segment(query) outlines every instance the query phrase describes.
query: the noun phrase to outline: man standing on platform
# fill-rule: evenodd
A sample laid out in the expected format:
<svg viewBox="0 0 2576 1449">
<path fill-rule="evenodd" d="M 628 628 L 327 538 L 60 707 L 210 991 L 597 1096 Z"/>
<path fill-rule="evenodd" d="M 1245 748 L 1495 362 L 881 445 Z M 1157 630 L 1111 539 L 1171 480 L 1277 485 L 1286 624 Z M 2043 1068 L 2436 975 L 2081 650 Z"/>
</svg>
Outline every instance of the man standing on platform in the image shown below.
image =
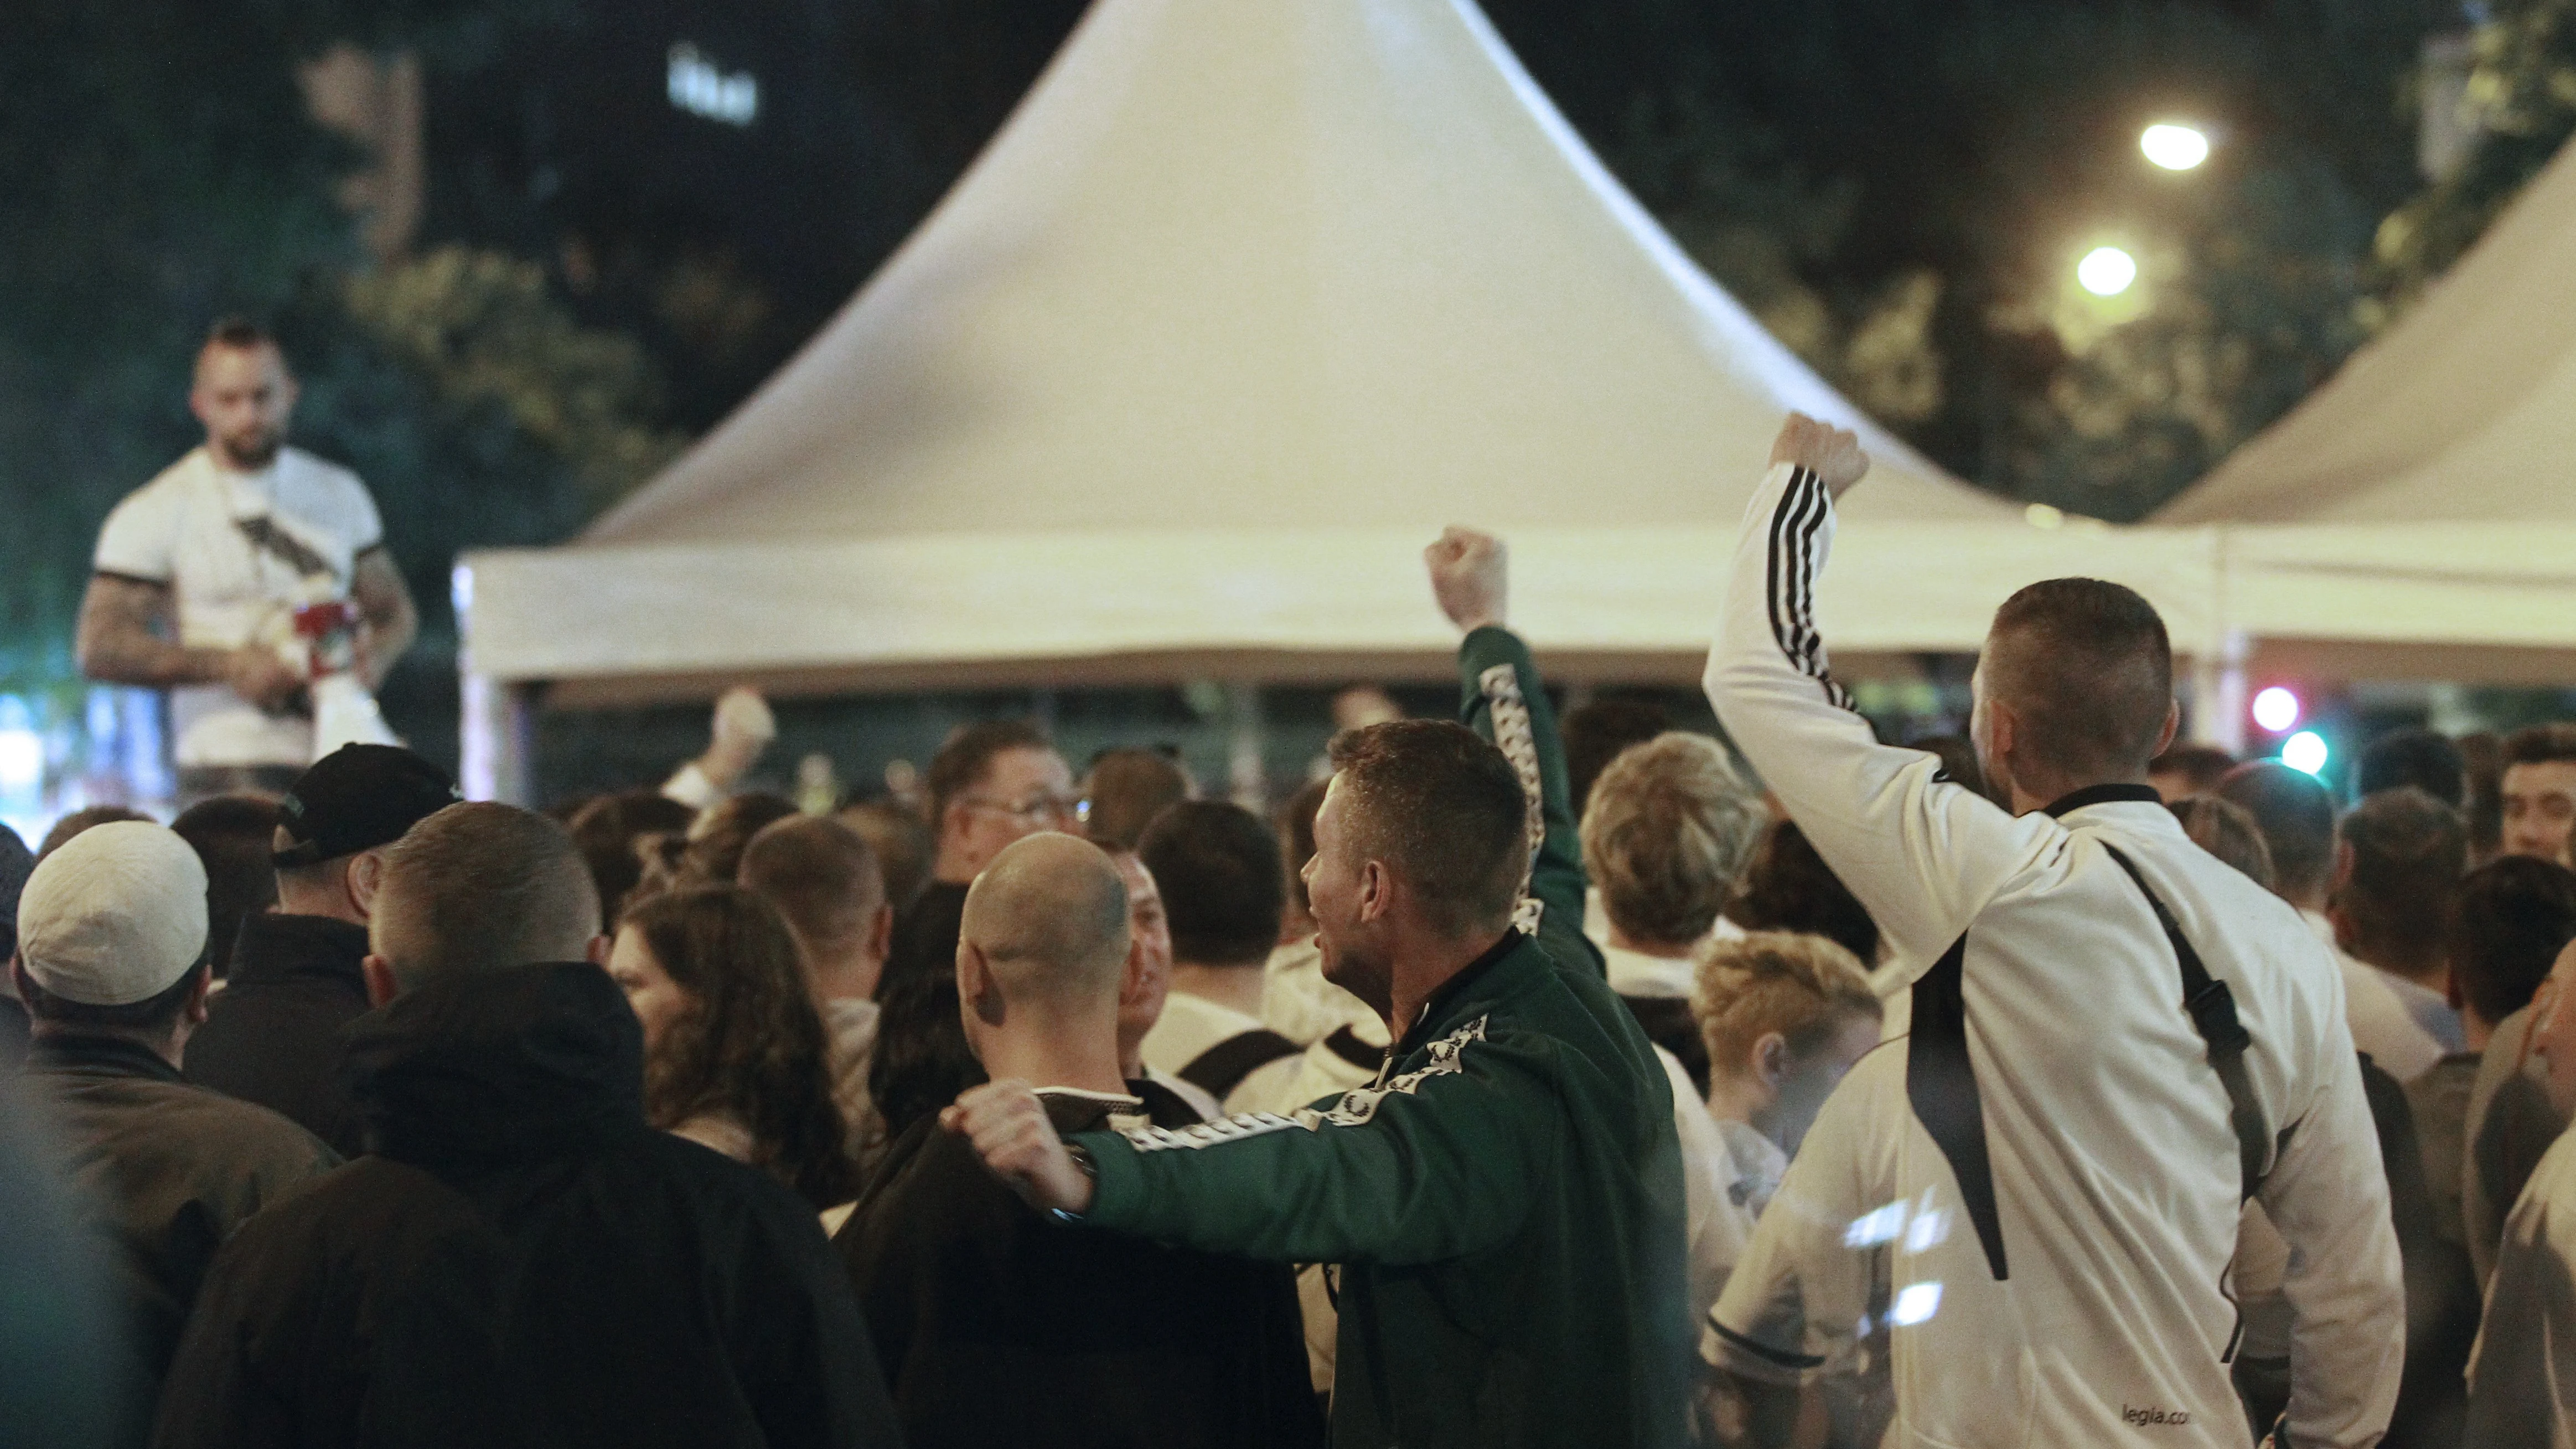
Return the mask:
<svg viewBox="0 0 2576 1449">
<path fill-rule="evenodd" d="M 255 324 L 234 318 L 217 324 L 198 355 L 190 401 L 208 440 L 118 505 L 102 530 L 77 632 L 81 671 L 94 681 L 169 689 L 181 796 L 188 801 L 240 790 L 282 794 L 315 757 L 309 674 L 292 662 L 296 612 L 309 606 L 344 604 L 354 613 L 355 670 L 370 693 L 381 683 L 417 632 L 417 611 L 386 546 L 376 505 L 356 475 L 283 443 L 298 391 L 275 339 Z"/>
</svg>

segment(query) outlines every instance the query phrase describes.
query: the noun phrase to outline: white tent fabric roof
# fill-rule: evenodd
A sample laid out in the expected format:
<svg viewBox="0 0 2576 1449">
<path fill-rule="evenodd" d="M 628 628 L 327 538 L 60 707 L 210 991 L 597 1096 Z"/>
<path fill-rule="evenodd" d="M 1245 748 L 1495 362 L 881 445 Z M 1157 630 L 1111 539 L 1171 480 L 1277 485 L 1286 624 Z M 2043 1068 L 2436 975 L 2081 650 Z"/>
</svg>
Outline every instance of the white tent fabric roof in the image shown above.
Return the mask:
<svg viewBox="0 0 2576 1449">
<path fill-rule="evenodd" d="M 2576 147 L 2561 152 L 2425 298 L 2300 405 L 2158 513 L 2157 524 L 2221 526 L 2229 625 L 2253 637 L 2354 645 L 2340 655 L 2346 672 L 2434 678 L 2565 676 L 2576 646 L 2576 266 Z M 2441 653 L 2447 646 L 2559 651 L 2554 660 L 2501 661 Z"/>
<path fill-rule="evenodd" d="M 1008 125 L 917 234 L 805 350 L 691 453 L 566 548 L 470 555 L 458 583 L 470 604 L 468 670 L 490 680 L 590 681 L 592 698 L 693 693 L 734 675 L 818 688 L 1157 676 L 1316 677 L 1447 648 L 1420 576 L 1418 549 L 1447 522 L 1491 527 L 1515 543 L 1517 620 L 1559 659 L 1683 658 L 1705 646 L 1737 517 L 1785 409 L 1859 425 L 1880 468 L 1847 509 L 1845 554 L 1822 621 L 1848 650 L 1973 648 L 1995 603 L 2017 583 L 2086 566 L 2140 585 L 2194 634 L 2210 588 L 2206 541 L 2038 530 L 1872 426 L 1690 263 L 1576 137 L 1468 0 L 1100 0 Z"/>
</svg>

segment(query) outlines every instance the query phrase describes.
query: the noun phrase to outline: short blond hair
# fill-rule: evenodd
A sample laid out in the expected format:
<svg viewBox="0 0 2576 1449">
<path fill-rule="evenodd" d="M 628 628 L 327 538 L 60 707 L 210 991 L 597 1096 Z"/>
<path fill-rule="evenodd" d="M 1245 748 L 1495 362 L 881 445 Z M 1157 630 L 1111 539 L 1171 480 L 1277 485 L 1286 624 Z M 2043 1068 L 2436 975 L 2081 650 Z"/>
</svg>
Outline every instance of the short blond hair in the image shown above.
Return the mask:
<svg viewBox="0 0 2576 1449">
<path fill-rule="evenodd" d="M 423 819 L 386 851 L 370 927 L 372 950 L 387 960 L 401 988 L 409 990 L 442 973 L 580 960 L 603 924 L 599 899 L 587 862 L 565 828 L 541 815 L 501 803 L 453 804 Z"/>
<path fill-rule="evenodd" d="M 1699 940 L 1711 929 L 1769 820 L 1761 798 L 1739 777 L 1723 747 L 1705 735 L 1669 732 L 1622 751 L 1595 781 L 1581 822 L 1580 837 L 1585 871 L 1600 889 L 1609 919 L 1626 936 L 1648 944 L 1681 945 Z"/>
<path fill-rule="evenodd" d="M 1808 1055 L 1851 1019 L 1881 1020 L 1884 1010 L 1859 959 L 1846 948 L 1822 936 L 1784 932 L 1756 932 L 1737 938 L 1706 942 L 1695 954 L 1692 1010 L 1710 1054 L 1711 1072 L 1738 1071 L 1762 1036 L 1778 1032 L 1794 1057 Z"/>
</svg>

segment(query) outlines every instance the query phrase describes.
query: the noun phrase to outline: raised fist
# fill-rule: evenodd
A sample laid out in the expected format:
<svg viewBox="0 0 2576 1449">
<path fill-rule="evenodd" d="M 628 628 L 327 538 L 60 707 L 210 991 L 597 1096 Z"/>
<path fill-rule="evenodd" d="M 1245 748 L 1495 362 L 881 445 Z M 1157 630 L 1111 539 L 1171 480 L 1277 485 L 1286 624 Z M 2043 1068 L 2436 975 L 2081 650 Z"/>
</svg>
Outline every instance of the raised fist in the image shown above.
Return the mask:
<svg viewBox="0 0 2576 1449">
<path fill-rule="evenodd" d="M 1490 535 L 1452 525 L 1424 553 L 1437 601 L 1447 617 L 1463 631 L 1506 623 L 1508 592 L 1507 549 L 1501 540 Z"/>
<path fill-rule="evenodd" d="M 1830 496 L 1837 500 L 1864 476 L 1871 465 L 1867 454 L 1861 449 L 1855 433 L 1794 412 L 1788 416 L 1774 444 L 1770 459 L 1773 464 L 1788 463 L 1819 476 Z"/>
</svg>

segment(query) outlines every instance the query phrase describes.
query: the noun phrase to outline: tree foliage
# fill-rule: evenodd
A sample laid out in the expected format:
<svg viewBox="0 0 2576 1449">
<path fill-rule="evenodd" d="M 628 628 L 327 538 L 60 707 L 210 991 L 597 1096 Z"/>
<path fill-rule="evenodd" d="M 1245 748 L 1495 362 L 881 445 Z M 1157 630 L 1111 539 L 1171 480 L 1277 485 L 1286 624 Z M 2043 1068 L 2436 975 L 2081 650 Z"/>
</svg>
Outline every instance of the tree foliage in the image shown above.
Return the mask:
<svg viewBox="0 0 2576 1449">
<path fill-rule="evenodd" d="M 2473 63 L 2457 120 L 2479 138 L 2458 168 L 2389 215 L 2377 232 L 2375 249 L 2386 306 L 2370 316 L 2381 323 L 2399 311 L 2464 253 L 2522 188 L 2576 133 L 2576 0 L 2503 0 L 2473 36 Z"/>
<path fill-rule="evenodd" d="M 97 528 L 110 507 L 201 438 L 184 405 L 190 357 L 212 318 L 237 311 L 275 323 L 306 386 L 295 439 L 360 471 L 379 497 L 397 556 L 420 594 L 432 632 L 414 671 L 445 669 L 447 568 L 462 545 L 556 539 L 670 453 L 675 441 L 652 426 L 653 370 L 631 339 L 577 326 L 532 266 L 462 248 L 374 271 L 336 197 L 358 154 L 310 121 L 295 64 L 337 39 L 433 41 L 471 18 L 464 3 L 340 5 L 304 0 L 212 8 L 176 0 L 30 0 L 14 10 L 0 56 L 0 288 L 0 495 L 12 504 L 0 571 L 0 689 L 46 688 L 68 681 L 71 630 Z"/>
</svg>

